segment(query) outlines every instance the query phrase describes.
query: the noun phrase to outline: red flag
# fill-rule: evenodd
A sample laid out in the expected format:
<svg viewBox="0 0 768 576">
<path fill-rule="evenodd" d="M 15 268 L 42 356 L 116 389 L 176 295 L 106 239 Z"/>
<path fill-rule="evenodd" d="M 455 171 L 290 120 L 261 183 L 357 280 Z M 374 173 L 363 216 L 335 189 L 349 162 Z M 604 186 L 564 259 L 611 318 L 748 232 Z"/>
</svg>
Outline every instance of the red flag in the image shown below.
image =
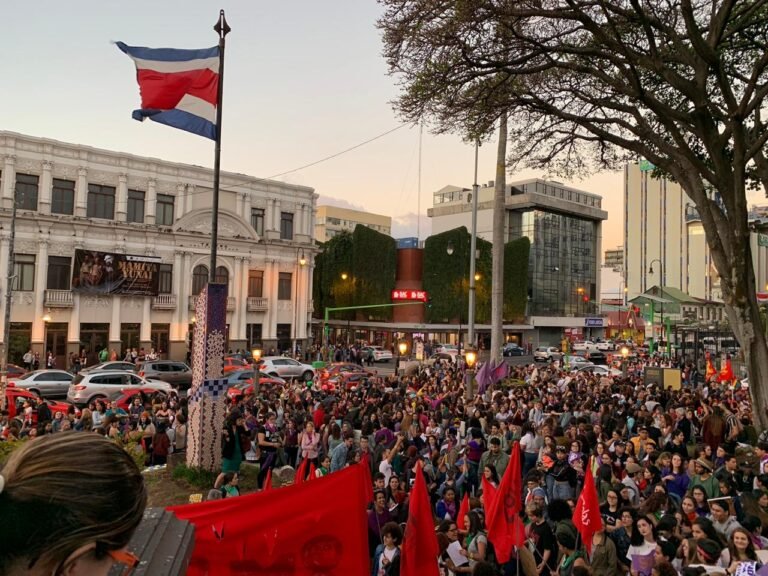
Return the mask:
<svg viewBox="0 0 768 576">
<path fill-rule="evenodd" d="M 168 508 L 181 519 L 190 521 L 195 527 L 193 555 L 186 575 L 191 576 L 233 576 L 237 574 L 339 574 L 362 575 L 370 573 L 368 554 L 367 527 L 360 469 L 352 466 L 340 471 L 300 485 L 294 485 L 271 491 L 268 495 L 258 492 L 234 498 L 221 499 Z M 329 498 L 328 494 L 343 494 L 344 498 Z"/>
<path fill-rule="evenodd" d="M 468 514 L 469 510 L 469 493 L 467 490 L 465 493 L 459 509 L 456 522 L 457 526 L 460 530 L 465 530 L 464 517 Z"/>
<path fill-rule="evenodd" d="M 315 472 L 316 472 L 316 468 L 314 464 L 315 463 L 310 463 L 307 480 L 311 480 L 315 478 L 316 477 Z"/>
<path fill-rule="evenodd" d="M 710 354 L 708 351 L 706 354 L 706 371 L 705 378 L 708 383 L 711 377 L 715 375 L 716 371 L 713 365 L 711 359 Z"/>
<path fill-rule="evenodd" d="M 731 382 L 734 380 L 734 376 L 731 363 L 731 358 L 727 356 L 722 367 L 719 374 L 719 382 Z"/>
<path fill-rule="evenodd" d="M 483 506 L 487 516 L 489 514 L 496 496 L 497 488 L 493 486 L 493 484 L 486 479 L 483 474 L 481 483 L 482 485 Z"/>
<path fill-rule="evenodd" d="M 270 490 L 272 487 L 272 470 L 273 469 L 269 468 L 265 477 L 262 489 L 262 491 Z"/>
<path fill-rule="evenodd" d="M 573 519 L 574 524 L 580 534 L 588 553 L 591 553 L 592 540 L 592 536 L 597 532 L 601 530 L 603 525 L 599 507 L 598 496 L 593 477 L 591 466 L 587 466 L 583 490 L 579 496 L 574 512 Z"/>
<path fill-rule="evenodd" d="M 437 558 L 439 551 L 434 528 L 434 520 L 422 470 L 422 463 L 418 461 L 416 471 L 416 476 L 410 496 L 409 514 L 402 547 L 400 572 L 400 576 L 439 576 Z"/>
<path fill-rule="evenodd" d="M 304 482 L 306 478 L 306 474 L 307 472 L 306 468 L 308 461 L 307 459 L 303 459 L 297 468 L 296 473 L 294 479 L 294 484 L 300 484 Z"/>
<path fill-rule="evenodd" d="M 519 522 L 515 523 L 515 517 L 519 517 L 519 513 L 521 506 L 521 478 L 520 451 L 519 442 L 515 442 L 510 460 L 487 517 L 488 539 L 494 544 L 497 560 L 501 564 L 508 562 L 512 554 L 513 547 L 524 545 L 524 534 L 520 537 Z"/>
<path fill-rule="evenodd" d="M 366 500 L 366 503 L 370 503 L 374 501 L 373 484 L 370 465 L 370 454 L 364 453 L 361 459 L 360 464 L 363 469 L 362 479 L 364 492 Z"/>
</svg>

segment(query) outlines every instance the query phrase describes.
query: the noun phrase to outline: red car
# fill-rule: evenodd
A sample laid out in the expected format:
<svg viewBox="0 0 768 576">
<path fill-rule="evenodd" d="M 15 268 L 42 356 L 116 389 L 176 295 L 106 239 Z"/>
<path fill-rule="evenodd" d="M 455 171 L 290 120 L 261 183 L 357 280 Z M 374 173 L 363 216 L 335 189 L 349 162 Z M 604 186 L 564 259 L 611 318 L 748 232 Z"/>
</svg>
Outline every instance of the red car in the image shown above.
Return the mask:
<svg viewBox="0 0 768 576">
<path fill-rule="evenodd" d="M 25 389 L 15 387 L 11 381 L 7 386 L 6 391 L 6 403 L 9 413 L 9 419 L 19 418 L 23 418 L 25 402 L 30 402 L 33 408 L 32 418 L 33 424 L 37 424 L 37 405 L 38 395 Z M 74 406 L 70 403 L 62 401 L 46 400 L 45 402 L 54 416 L 57 411 L 67 415 Z M 75 409 L 75 414 L 79 414 L 79 410 Z"/>
<path fill-rule="evenodd" d="M 250 367 L 248 363 L 242 359 L 234 356 L 229 356 L 224 358 L 223 369 L 224 374 L 228 374 L 230 372 L 238 371 L 246 369 Z"/>
<path fill-rule="evenodd" d="M 253 377 L 254 379 L 254 371 L 250 370 L 242 370 L 234 372 L 230 372 L 227 376 L 230 386 L 227 392 L 228 397 L 235 402 L 244 396 L 254 394 Z M 261 390 L 275 386 L 281 386 L 285 384 L 285 380 L 259 372 L 259 386 Z"/>
<path fill-rule="evenodd" d="M 153 395 L 158 395 L 160 399 L 166 399 L 170 396 L 166 392 L 148 388 L 131 388 L 117 391 L 111 394 L 109 398 L 113 403 L 117 403 L 118 408 L 128 412 L 131 405 L 132 405 L 134 397 L 140 394 L 142 399 L 142 402 Z"/>
<path fill-rule="evenodd" d="M 363 375 L 367 377 L 372 377 L 376 375 L 376 372 L 368 370 L 354 363 L 349 363 L 341 362 L 339 363 L 333 363 L 318 371 L 320 377 L 320 381 L 323 382 L 333 379 L 340 375 L 354 374 Z"/>
</svg>

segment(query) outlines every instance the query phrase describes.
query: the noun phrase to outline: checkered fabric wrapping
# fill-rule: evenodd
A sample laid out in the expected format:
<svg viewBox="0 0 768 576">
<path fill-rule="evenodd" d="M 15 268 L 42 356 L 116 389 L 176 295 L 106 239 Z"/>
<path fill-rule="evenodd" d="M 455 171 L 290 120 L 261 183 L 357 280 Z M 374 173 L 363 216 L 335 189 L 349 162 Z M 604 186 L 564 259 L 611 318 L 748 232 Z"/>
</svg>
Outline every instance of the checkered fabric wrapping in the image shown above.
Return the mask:
<svg viewBox="0 0 768 576">
<path fill-rule="evenodd" d="M 215 400 L 217 400 L 226 393 L 228 386 L 228 379 L 213 379 L 211 380 L 205 380 L 202 385 L 198 387 L 195 391 L 189 398 L 189 403 L 198 402 L 203 396 L 207 396 Z"/>
</svg>

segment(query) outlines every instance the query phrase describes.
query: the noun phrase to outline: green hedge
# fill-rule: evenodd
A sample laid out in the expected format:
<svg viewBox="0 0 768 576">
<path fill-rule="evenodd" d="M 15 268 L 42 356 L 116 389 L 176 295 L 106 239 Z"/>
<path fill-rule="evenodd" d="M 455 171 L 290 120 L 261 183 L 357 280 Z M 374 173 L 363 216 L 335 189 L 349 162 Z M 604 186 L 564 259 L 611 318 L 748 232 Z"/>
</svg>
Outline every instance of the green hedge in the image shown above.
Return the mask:
<svg viewBox="0 0 768 576">
<path fill-rule="evenodd" d="M 505 245 L 504 268 L 504 319 L 511 322 L 518 322 L 523 321 L 526 311 L 528 288 L 528 274 L 530 251 L 530 241 L 526 236 L 509 242 Z"/>
</svg>

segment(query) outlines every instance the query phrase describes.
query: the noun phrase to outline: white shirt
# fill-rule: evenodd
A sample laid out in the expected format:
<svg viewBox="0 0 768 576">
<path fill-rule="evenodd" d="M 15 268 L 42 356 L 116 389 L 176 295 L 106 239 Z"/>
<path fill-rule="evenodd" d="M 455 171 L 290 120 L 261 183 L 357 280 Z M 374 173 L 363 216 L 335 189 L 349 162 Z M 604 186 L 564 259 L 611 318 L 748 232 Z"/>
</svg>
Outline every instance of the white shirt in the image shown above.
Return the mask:
<svg viewBox="0 0 768 576">
<path fill-rule="evenodd" d="M 390 478 L 393 473 L 393 468 L 391 464 L 387 459 L 383 459 L 379 466 L 379 470 L 385 477 L 385 485 L 388 486 Z"/>
</svg>

